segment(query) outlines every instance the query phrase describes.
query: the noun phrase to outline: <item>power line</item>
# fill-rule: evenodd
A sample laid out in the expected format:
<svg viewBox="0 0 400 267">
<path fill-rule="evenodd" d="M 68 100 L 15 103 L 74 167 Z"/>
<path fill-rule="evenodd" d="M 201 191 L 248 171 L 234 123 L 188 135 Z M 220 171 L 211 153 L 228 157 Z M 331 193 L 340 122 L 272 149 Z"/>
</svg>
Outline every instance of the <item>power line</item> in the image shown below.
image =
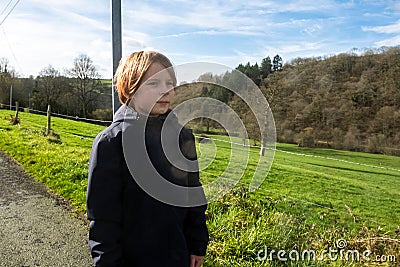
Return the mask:
<svg viewBox="0 0 400 267">
<path fill-rule="evenodd" d="M 9 47 L 11 53 L 14 59 L 15 60 L 18 67 L 23 74 L 23 71 L 20 65 L 18 60 L 17 59 L 10 43 L 5 31 L 3 26 L 0 26 L 2 30 L 7 43 Z"/>
<path fill-rule="evenodd" d="M 13 0 L 10 0 L 3 10 L 1 11 L 0 16 L 3 15 L 3 14 L 6 10 Z"/>
<path fill-rule="evenodd" d="M 4 19 L 0 22 L 0 26 L 1 26 L 10 14 L 14 9 L 16 6 L 20 1 L 21 0 L 17 0 L 17 1 L 11 9 L 7 14 Z"/>
<path fill-rule="evenodd" d="M 4 28 L 2 25 L 4 23 L 8 16 L 9 16 L 16 6 L 20 1 L 21 0 L 18 0 L 10 10 L 1 22 L 0 25 L 1 28 L 8 46 L 13 57 L 20 71 L 23 73 L 23 71 L 20 65 L 18 60 L 17 59 L 10 43 Z M 2 11 L 0 15 L 2 15 L 8 7 L 11 4 L 12 0 L 10 0 L 6 6 Z"/>
</svg>

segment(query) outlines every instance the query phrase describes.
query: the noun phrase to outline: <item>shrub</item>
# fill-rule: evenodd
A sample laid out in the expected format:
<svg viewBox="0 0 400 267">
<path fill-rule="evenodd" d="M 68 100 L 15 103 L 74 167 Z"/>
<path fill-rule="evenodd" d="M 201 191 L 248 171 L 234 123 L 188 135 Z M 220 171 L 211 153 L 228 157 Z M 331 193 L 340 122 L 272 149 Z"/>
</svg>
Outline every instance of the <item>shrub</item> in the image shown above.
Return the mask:
<svg viewBox="0 0 400 267">
<path fill-rule="evenodd" d="M 10 122 L 12 125 L 16 125 L 20 123 L 20 119 L 18 117 L 11 115 L 10 116 Z"/>
<path fill-rule="evenodd" d="M 113 112 L 112 109 L 96 109 L 96 110 L 92 112 L 92 116 L 94 119 L 103 120 L 112 120 L 113 116 Z"/>
<path fill-rule="evenodd" d="M 385 142 L 385 136 L 382 134 L 377 134 L 379 135 L 375 135 L 368 138 L 366 148 L 366 152 L 373 153 L 383 153 L 383 149 Z"/>
<path fill-rule="evenodd" d="M 315 140 L 313 134 L 310 132 L 306 131 L 299 134 L 298 137 L 297 142 L 300 147 L 308 147 L 310 148 L 315 147 Z"/>
</svg>

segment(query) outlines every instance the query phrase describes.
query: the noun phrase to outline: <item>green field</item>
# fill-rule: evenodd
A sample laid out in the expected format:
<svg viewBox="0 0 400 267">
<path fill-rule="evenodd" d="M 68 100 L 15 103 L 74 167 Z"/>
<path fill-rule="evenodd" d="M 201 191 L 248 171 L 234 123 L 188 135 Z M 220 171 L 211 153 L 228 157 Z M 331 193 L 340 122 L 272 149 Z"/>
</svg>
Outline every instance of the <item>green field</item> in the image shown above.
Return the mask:
<svg viewBox="0 0 400 267">
<path fill-rule="evenodd" d="M 309 149 L 287 144 L 277 144 L 277 149 L 272 167 L 264 182 L 256 194 L 260 196 L 285 197 L 296 205 L 302 205 L 301 213 L 305 212 L 304 208 L 310 209 L 313 213 L 315 208 L 329 208 L 333 211 L 349 214 L 346 206 L 362 221 L 369 226 L 375 225 L 384 226 L 388 229 L 398 227 L 400 220 L 400 157 L 393 157 L 381 155 L 324 149 Z M 208 177 L 210 173 L 220 174 L 230 156 L 231 149 L 229 144 L 218 140 L 229 140 L 224 136 L 213 137 L 218 150 L 215 163 L 205 170 L 203 177 Z M 250 180 L 258 159 L 258 149 L 252 148 L 250 152 L 249 166 L 242 180 L 245 184 Z M 204 150 L 206 150 L 207 144 L 203 144 Z"/>
<path fill-rule="evenodd" d="M 235 189 L 209 205 L 207 216 L 211 239 L 205 266 L 363 266 L 368 262 L 360 262 L 339 260 L 333 261 L 326 259 L 319 261 L 288 261 L 284 262 L 273 255 L 273 259 L 261 262 L 257 258 L 257 253 L 267 245 L 269 249 L 280 250 L 297 250 L 312 249 L 318 252 L 334 247 L 337 240 L 342 239 L 346 240 L 349 248 L 362 251 L 369 249 L 375 255 L 395 255 L 400 262 L 400 244 L 398 228 L 400 224 L 400 157 L 396 157 L 325 149 L 308 149 L 286 144 L 277 144 L 274 161 L 270 171 L 264 182 L 259 189 L 251 193 L 247 192 L 247 187 L 259 159 L 257 148 L 251 148 L 247 165 L 235 164 L 233 173 L 245 167 L 245 173 Z M 85 197 L 88 161 L 93 138 L 105 127 L 58 118 L 52 118 L 52 129 L 60 138 L 44 137 L 42 133 L 46 123 L 46 117 L 23 112 L 19 112 L 20 124 L 13 127 L 10 123 L 10 116 L 13 112 L 6 110 L 0 110 L 0 148 L 15 159 L 34 177 L 48 186 L 50 190 L 68 200 L 78 213 L 85 213 Z M 214 144 L 203 144 L 199 147 L 200 163 L 215 152 L 215 159 L 201 174 L 202 182 L 206 184 L 220 176 L 224 170 L 230 157 L 231 149 L 229 143 L 214 140 Z M 237 152 L 234 157 L 248 157 L 245 152 Z M 225 136 L 210 136 L 215 139 L 226 140 Z M 396 265 L 386 261 L 386 265 Z"/>
</svg>

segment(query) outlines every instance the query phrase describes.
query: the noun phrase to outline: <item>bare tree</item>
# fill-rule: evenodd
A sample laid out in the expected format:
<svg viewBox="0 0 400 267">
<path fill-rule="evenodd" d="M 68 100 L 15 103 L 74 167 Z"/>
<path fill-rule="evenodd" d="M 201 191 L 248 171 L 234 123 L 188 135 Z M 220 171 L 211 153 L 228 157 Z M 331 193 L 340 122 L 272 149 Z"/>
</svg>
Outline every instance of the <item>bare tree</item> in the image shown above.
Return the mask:
<svg viewBox="0 0 400 267">
<path fill-rule="evenodd" d="M 36 88 L 34 98 L 36 102 L 40 101 L 39 105 L 40 104 L 42 109 L 47 108 L 47 105 L 51 105 L 54 109 L 56 102 L 60 95 L 63 86 L 61 81 L 62 81 L 60 72 L 56 69 L 50 65 L 39 72 L 39 76 L 36 79 Z"/>
<path fill-rule="evenodd" d="M 12 98 L 13 102 L 16 101 L 20 101 L 20 104 L 23 100 L 23 95 L 22 91 L 21 84 L 18 80 L 17 74 L 14 69 L 10 64 L 9 66 L 9 62 L 7 58 L 0 58 L 0 103 L 9 103 L 10 97 L 10 89 L 12 86 Z"/>
<path fill-rule="evenodd" d="M 84 54 L 82 54 L 75 58 L 73 64 L 73 68 L 68 71 L 68 73 L 73 80 L 72 87 L 76 94 L 79 100 L 81 107 L 81 112 L 84 117 L 87 117 L 94 107 L 95 102 L 100 94 L 101 84 L 100 80 L 100 76 L 90 57 Z"/>
<path fill-rule="evenodd" d="M 9 98 L 9 90 L 11 82 L 11 76 L 8 70 L 8 60 L 5 58 L 0 58 L 0 103 L 7 103 L 7 101 Z"/>
</svg>

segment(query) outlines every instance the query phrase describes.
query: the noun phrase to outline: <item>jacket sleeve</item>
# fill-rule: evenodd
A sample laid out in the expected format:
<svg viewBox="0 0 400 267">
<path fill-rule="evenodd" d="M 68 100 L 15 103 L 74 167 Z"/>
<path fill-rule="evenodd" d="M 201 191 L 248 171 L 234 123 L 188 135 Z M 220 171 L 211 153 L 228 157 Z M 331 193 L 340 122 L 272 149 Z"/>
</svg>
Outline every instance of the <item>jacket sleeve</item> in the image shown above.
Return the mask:
<svg viewBox="0 0 400 267">
<path fill-rule="evenodd" d="M 122 159 L 123 157 L 120 143 L 116 137 L 111 137 L 101 133 L 94 141 L 89 163 L 87 198 L 87 214 L 90 221 L 89 240 L 89 244 L 92 256 L 95 266 L 121 266 L 122 254 L 122 250 L 120 242 L 121 239 L 122 195 L 123 182 L 121 172 Z"/>
<path fill-rule="evenodd" d="M 185 222 L 185 235 L 188 243 L 189 253 L 194 255 L 201 256 L 205 256 L 209 238 L 208 230 L 207 228 L 206 221 L 205 212 L 207 208 L 207 204 L 188 208 L 187 216 Z M 188 140 L 186 144 L 187 151 L 183 152 L 188 159 L 197 161 L 197 157 L 194 137 L 192 133 L 190 133 Z M 191 187 L 197 186 L 201 186 L 199 172 L 195 171 L 196 172 L 189 172 L 188 175 L 189 180 L 187 184 Z M 206 202 L 206 198 L 202 189 L 202 196 L 193 196 L 196 198 L 202 198 L 204 203 Z"/>
<path fill-rule="evenodd" d="M 200 206 L 188 208 L 187 216 L 185 222 L 185 234 L 187 241 L 189 252 L 190 254 L 200 256 L 205 256 L 209 239 L 208 230 L 206 224 L 205 212 L 207 205 Z"/>
</svg>

